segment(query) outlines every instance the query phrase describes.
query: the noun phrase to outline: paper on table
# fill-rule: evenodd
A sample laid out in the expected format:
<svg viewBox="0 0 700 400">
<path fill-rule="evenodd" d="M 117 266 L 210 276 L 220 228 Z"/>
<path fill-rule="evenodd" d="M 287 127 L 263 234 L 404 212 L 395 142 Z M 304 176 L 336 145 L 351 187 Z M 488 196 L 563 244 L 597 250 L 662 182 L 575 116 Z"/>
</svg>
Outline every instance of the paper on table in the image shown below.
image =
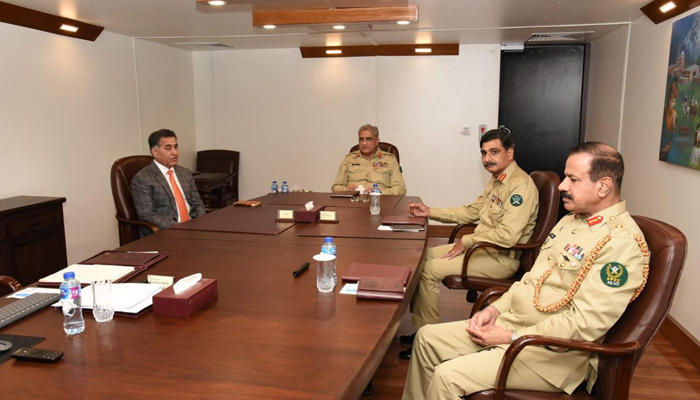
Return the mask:
<svg viewBox="0 0 700 400">
<path fill-rule="evenodd" d="M 384 225 L 379 225 L 377 229 L 377 230 L 384 231 L 393 231 L 393 230 L 390 226 Z"/>
<path fill-rule="evenodd" d="M 60 293 L 60 289 L 45 288 L 33 287 L 29 287 L 13 293 L 6 298 L 17 299 L 24 298 L 31 295 L 35 293 L 56 293 L 56 294 Z"/>
<path fill-rule="evenodd" d="M 112 285 L 112 298 L 115 312 L 131 313 L 136 314 L 147 307 L 152 305 L 152 297 L 156 294 L 163 290 L 161 284 L 135 283 L 117 283 Z M 92 309 L 93 305 L 93 296 L 92 287 L 91 285 L 82 289 L 81 293 L 82 307 L 85 309 Z M 53 305 L 56 307 L 61 307 L 60 301 Z"/>
<path fill-rule="evenodd" d="M 61 283 L 63 280 L 63 272 L 74 271 L 76 279 L 82 283 L 88 283 L 94 281 L 111 279 L 113 282 L 134 271 L 135 267 L 114 265 L 106 265 L 96 264 L 92 265 L 78 264 L 74 264 L 57 272 L 39 280 L 40 283 Z"/>
<path fill-rule="evenodd" d="M 340 292 L 340 294 L 345 294 L 356 295 L 357 293 L 358 287 L 358 283 L 348 283 L 343 286 L 343 287 Z"/>
</svg>

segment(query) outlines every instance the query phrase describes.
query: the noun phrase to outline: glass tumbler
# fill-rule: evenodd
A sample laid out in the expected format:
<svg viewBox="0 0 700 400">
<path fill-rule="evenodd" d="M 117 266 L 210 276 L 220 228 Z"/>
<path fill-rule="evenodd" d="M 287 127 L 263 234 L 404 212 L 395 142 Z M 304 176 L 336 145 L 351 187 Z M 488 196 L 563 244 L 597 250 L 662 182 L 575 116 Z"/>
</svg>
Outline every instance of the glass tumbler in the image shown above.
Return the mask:
<svg viewBox="0 0 700 400">
<path fill-rule="evenodd" d="M 111 280 L 92 281 L 93 301 L 93 316 L 97 322 L 107 322 L 113 319 L 114 313 L 114 308 L 111 289 L 112 284 Z"/>
<path fill-rule="evenodd" d="M 313 257 L 317 264 L 317 288 L 320 293 L 329 293 L 333 291 L 336 283 L 336 256 L 325 253 L 320 253 Z"/>
</svg>

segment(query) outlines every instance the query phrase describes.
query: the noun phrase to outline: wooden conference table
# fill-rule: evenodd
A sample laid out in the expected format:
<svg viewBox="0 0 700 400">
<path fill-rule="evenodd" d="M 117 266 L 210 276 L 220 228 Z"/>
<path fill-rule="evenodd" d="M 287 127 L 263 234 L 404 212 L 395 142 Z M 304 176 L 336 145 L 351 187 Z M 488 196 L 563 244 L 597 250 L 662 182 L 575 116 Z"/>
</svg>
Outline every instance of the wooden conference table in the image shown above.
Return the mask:
<svg viewBox="0 0 700 400">
<path fill-rule="evenodd" d="M 336 199 L 322 193 L 291 193 L 263 196 L 260 208 L 228 207 L 119 248 L 134 251 L 158 250 L 171 255 L 131 281 L 143 281 L 147 274 L 170 275 L 178 279 L 196 272 L 218 280 L 219 298 L 189 319 L 153 316 L 150 312 L 136 319 L 119 317 L 108 323 L 96 323 L 90 313 L 85 313 L 86 328 L 83 334 L 70 338 L 62 332 L 62 312 L 48 308 L 0 330 L 0 334 L 46 337 L 35 347 L 66 352 L 63 359 L 55 364 L 28 363 L 10 360 L 0 366 L 0 388 L 3 398 L 75 398 L 116 399 L 139 398 L 314 399 L 357 399 L 372 377 L 392 340 L 417 283 L 419 262 L 423 256 L 428 232 L 399 233 L 375 231 L 382 217 L 389 215 L 407 215 L 408 197 L 382 196 L 382 214 L 371 217 L 368 203 L 351 203 L 349 199 Z M 338 294 L 342 286 L 339 278 L 351 262 L 410 266 L 414 270 L 402 302 L 357 300 L 354 296 Z M 313 234 L 337 233 L 339 283 L 333 293 L 323 294 L 316 290 L 316 274 L 312 256 L 320 251 L 323 238 Z M 338 211 L 340 223 L 319 229 L 313 224 L 275 223 L 274 218 L 276 208 L 291 209 L 311 199 L 318 205 L 326 203 Z M 291 273 L 305 261 L 313 263 L 309 271 L 295 279 Z M 0 298 L 0 306 L 12 301 Z"/>
</svg>

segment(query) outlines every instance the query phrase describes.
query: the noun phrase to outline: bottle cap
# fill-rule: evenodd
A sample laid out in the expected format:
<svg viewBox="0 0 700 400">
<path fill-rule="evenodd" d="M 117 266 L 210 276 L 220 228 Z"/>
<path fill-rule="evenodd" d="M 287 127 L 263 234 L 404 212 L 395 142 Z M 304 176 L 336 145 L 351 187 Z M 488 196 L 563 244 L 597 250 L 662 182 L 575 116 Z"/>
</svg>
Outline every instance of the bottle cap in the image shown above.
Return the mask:
<svg viewBox="0 0 700 400">
<path fill-rule="evenodd" d="M 333 237 L 325 237 L 324 241 L 327 243 L 329 242 L 333 242 Z"/>
<path fill-rule="evenodd" d="M 373 187 L 378 187 L 378 184 L 375 183 L 374 185 L 373 183 Z"/>
<path fill-rule="evenodd" d="M 277 181 L 275 180 L 273 180 L 273 183 L 277 183 Z"/>
<path fill-rule="evenodd" d="M 63 275 L 63 279 L 65 280 L 69 279 L 73 279 L 75 277 L 75 273 L 71 271 L 67 272 L 66 271 Z"/>
</svg>

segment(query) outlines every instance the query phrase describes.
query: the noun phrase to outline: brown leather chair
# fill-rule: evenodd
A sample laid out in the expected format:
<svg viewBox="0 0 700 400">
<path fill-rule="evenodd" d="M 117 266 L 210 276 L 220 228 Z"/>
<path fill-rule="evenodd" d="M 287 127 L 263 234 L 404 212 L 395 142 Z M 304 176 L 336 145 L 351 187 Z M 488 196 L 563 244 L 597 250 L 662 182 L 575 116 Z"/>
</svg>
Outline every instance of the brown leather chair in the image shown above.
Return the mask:
<svg viewBox="0 0 700 400">
<path fill-rule="evenodd" d="M 224 191 L 216 189 L 209 194 L 210 198 L 215 199 L 214 203 L 218 205 L 218 208 L 223 208 L 233 203 L 239 199 L 238 192 L 239 159 L 240 153 L 236 151 L 226 150 L 206 150 L 197 152 L 196 170 L 200 172 L 216 172 L 225 173 L 229 175 L 228 181 Z"/>
<path fill-rule="evenodd" d="M 390 143 L 386 142 L 382 142 L 380 141 L 378 146 L 382 151 L 393 154 L 397 160 L 398 163 L 400 164 L 399 150 L 396 146 Z M 351 153 L 359 150 L 359 144 L 355 144 L 350 150 Z"/>
<path fill-rule="evenodd" d="M 140 238 L 139 230 L 139 226 L 144 226 L 155 233 L 160 230 L 155 224 L 144 221 L 139 221 L 138 215 L 134 206 L 131 190 L 131 181 L 135 174 L 150 164 L 154 159 L 150 156 L 137 155 L 139 156 L 130 156 L 116 160 L 113 164 L 110 175 L 112 192 L 115 205 L 117 211 L 116 218 L 118 222 L 120 245 L 124 245 Z"/>
<path fill-rule="evenodd" d="M 494 244 L 483 242 L 476 243 L 465 251 L 462 274 L 449 276 L 442 280 L 444 285 L 451 289 L 461 290 L 468 289 L 467 301 L 473 303 L 476 299 L 476 291 L 482 291 L 494 286 L 500 286 L 509 287 L 531 269 L 542 245 L 556 223 L 560 195 L 558 188 L 561 180 L 556 173 L 549 171 L 533 171 L 530 175 L 539 191 L 539 208 L 534 231 L 527 243 L 515 245 L 509 249 L 522 251 L 519 269 L 513 277 L 505 279 L 498 279 L 475 277 L 468 277 L 468 260 L 477 249 L 489 248 L 506 249 Z M 448 242 L 453 243 L 459 229 L 475 225 L 471 224 L 462 224 L 455 226 Z"/>
<path fill-rule="evenodd" d="M 634 369 L 669 311 L 682 271 L 687 252 L 687 241 L 685 235 L 674 227 L 663 222 L 640 216 L 633 216 L 644 235 L 651 254 L 647 284 L 639 297 L 630 304 L 622 316 L 607 334 L 602 344 L 590 342 L 575 341 L 532 335 L 528 335 L 517 339 L 508 349 L 501 363 L 495 389 L 479 392 L 466 397 L 467 400 L 506 399 L 519 400 L 532 399 L 561 400 L 627 400 Z M 528 345 L 553 346 L 600 353 L 598 376 L 592 394 L 588 394 L 585 388 L 585 382 L 570 396 L 564 393 L 551 393 L 505 389 L 505 384 L 510 366 L 519 352 Z M 492 288 L 482 293 L 472 310 L 472 316 L 491 296 L 498 296 L 505 292 L 508 288 Z"/>
<path fill-rule="evenodd" d="M 0 275 L 0 284 L 2 284 L 6 287 L 0 287 L 0 297 L 5 295 L 22 289 L 22 285 L 15 279 L 9 276 Z"/>
</svg>

